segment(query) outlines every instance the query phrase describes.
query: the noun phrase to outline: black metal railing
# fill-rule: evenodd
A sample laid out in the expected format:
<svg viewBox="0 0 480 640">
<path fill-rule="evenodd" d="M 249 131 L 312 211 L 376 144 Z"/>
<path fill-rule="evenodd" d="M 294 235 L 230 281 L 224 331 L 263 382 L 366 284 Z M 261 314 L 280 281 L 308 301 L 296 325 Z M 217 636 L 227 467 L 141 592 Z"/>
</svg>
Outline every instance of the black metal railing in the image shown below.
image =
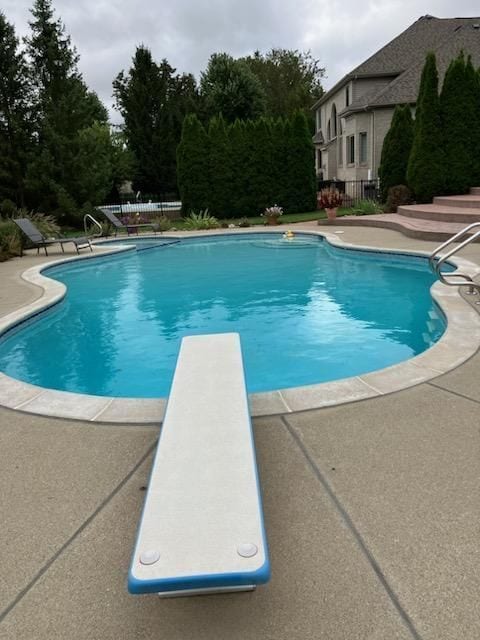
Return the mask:
<svg viewBox="0 0 480 640">
<path fill-rule="evenodd" d="M 349 181 L 335 180 L 318 180 L 318 191 L 327 188 L 336 189 L 344 195 L 344 206 L 350 206 L 355 205 L 362 200 L 373 200 L 379 203 L 380 191 L 378 178 L 369 180 L 353 180 Z"/>
<path fill-rule="evenodd" d="M 111 211 L 120 218 L 133 217 L 138 214 L 144 219 L 149 219 L 153 217 L 164 216 L 174 219 L 181 217 L 181 202 L 175 194 L 131 194 L 127 195 L 123 194 L 116 198 L 97 206 L 98 210 L 106 209 Z"/>
</svg>

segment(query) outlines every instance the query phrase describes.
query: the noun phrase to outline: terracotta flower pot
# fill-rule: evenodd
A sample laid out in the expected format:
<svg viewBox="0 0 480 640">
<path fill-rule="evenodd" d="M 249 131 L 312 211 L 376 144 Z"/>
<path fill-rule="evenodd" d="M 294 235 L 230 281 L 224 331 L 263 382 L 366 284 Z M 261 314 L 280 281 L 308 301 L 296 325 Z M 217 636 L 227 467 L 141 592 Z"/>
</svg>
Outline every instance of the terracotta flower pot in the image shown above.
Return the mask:
<svg viewBox="0 0 480 640">
<path fill-rule="evenodd" d="M 334 208 L 326 208 L 327 216 L 327 217 L 329 221 L 333 221 L 336 219 L 337 215 L 337 209 L 336 207 Z"/>
</svg>

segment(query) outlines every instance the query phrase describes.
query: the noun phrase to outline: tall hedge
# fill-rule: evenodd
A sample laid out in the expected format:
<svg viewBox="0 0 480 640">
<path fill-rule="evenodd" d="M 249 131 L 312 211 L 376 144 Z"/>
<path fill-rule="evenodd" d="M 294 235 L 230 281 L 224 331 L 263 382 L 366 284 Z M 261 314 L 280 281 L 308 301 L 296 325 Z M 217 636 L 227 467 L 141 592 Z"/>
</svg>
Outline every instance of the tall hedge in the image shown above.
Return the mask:
<svg viewBox="0 0 480 640">
<path fill-rule="evenodd" d="M 275 191 L 274 158 L 273 131 L 272 133 L 271 121 L 265 118 L 261 118 L 252 123 L 250 130 L 252 155 L 249 164 L 249 180 L 250 188 L 251 210 L 259 214 L 267 207 L 272 205 Z"/>
<path fill-rule="evenodd" d="M 471 185 L 473 175 L 472 154 L 474 150 L 471 145 L 472 135 L 472 121 L 475 116 L 469 95 L 470 91 L 467 77 L 465 60 L 463 54 L 451 62 L 446 72 L 440 96 L 440 103 L 443 126 L 443 140 L 445 153 L 448 160 L 448 168 L 445 173 L 444 194 L 460 194 L 467 193 Z"/>
<path fill-rule="evenodd" d="M 438 92 L 438 75 L 434 53 L 428 53 L 422 73 L 416 112 L 413 143 L 408 165 L 407 174 L 408 184 L 413 191 L 417 201 L 423 203 L 430 202 L 434 196 L 443 192 L 445 181 L 446 157 L 443 146 L 443 137 L 441 113 Z"/>
<path fill-rule="evenodd" d="M 204 210 L 209 207 L 211 194 L 210 185 L 209 158 L 209 138 L 203 126 L 196 115 L 191 114 L 184 119 L 180 144 L 177 148 L 177 176 L 179 189 L 182 202 L 182 212 L 187 215 L 192 211 Z"/>
<path fill-rule="evenodd" d="M 314 159 L 314 150 L 306 117 L 303 112 L 297 111 L 292 118 L 289 140 L 285 155 L 287 188 L 283 205 L 286 211 L 290 213 L 313 211 L 316 206 L 316 181 Z"/>
<path fill-rule="evenodd" d="M 413 122 L 410 105 L 397 105 L 394 112 L 390 128 L 385 137 L 382 149 L 381 159 L 378 173 L 380 180 L 382 202 L 386 202 L 388 194 L 388 190 L 392 187 L 398 185 L 405 185 L 407 182 L 407 169 L 413 141 Z"/>
<path fill-rule="evenodd" d="M 467 103 L 466 107 L 469 119 L 470 118 L 470 127 L 471 131 L 470 136 L 471 154 L 470 158 L 471 166 L 471 186 L 480 186 L 480 85 L 480 67 L 476 73 L 470 55 L 466 61 L 465 72 L 466 82 L 468 91 L 467 96 Z"/>
<path fill-rule="evenodd" d="M 209 157 L 208 168 L 210 173 L 208 207 L 211 214 L 219 218 L 224 218 L 232 215 L 230 209 L 232 198 L 231 188 L 232 176 L 232 156 L 228 137 L 225 124 L 223 117 L 220 115 L 211 119 L 208 132 L 209 142 L 209 148 L 216 151 L 209 153 Z"/>
<path fill-rule="evenodd" d="M 258 215 L 267 207 L 277 203 L 287 212 L 312 211 L 316 205 L 316 188 L 313 147 L 306 117 L 302 112 L 297 112 L 290 121 L 263 119 L 242 121 L 237 119 L 234 124 L 227 127 L 221 118 L 216 117 L 210 121 L 208 136 L 196 116 L 189 116 L 185 119 L 182 136 L 177 155 L 179 185 L 184 213 L 205 208 L 218 217 L 237 217 Z"/>
<path fill-rule="evenodd" d="M 271 122 L 272 144 L 272 171 L 273 181 L 272 204 L 280 204 L 285 202 L 288 191 L 288 169 L 286 161 L 290 140 L 290 120 L 279 117 Z"/>
</svg>

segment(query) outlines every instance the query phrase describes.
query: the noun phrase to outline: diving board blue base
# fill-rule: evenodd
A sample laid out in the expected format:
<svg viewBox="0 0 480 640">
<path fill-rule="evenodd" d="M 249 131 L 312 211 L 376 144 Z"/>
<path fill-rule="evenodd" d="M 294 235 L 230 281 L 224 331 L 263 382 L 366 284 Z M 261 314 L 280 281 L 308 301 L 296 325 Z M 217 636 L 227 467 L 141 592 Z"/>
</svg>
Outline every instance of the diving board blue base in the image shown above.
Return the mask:
<svg viewBox="0 0 480 640">
<path fill-rule="evenodd" d="M 253 437 L 244 374 L 239 334 L 231 333 L 185 337 L 182 342 L 137 536 L 128 581 L 128 589 L 131 594 L 154 593 L 168 597 L 251 590 L 270 579 L 270 570 Z"/>
</svg>

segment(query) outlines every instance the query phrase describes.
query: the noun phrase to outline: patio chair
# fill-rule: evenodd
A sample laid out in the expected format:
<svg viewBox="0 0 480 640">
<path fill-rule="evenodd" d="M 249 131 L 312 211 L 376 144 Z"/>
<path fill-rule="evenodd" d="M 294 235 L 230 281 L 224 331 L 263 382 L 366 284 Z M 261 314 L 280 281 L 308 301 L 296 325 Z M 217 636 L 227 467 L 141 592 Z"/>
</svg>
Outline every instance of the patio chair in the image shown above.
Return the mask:
<svg viewBox="0 0 480 640">
<path fill-rule="evenodd" d="M 151 228 L 154 232 L 155 236 L 159 226 L 153 223 L 131 224 L 125 224 L 112 212 L 102 208 L 102 211 L 109 221 L 113 226 L 115 230 L 115 238 L 119 230 L 126 230 L 129 236 L 134 231 L 138 236 L 138 229 L 143 228 Z"/>
<path fill-rule="evenodd" d="M 90 240 L 86 237 L 73 237 L 65 238 L 47 239 L 32 222 L 32 221 L 27 218 L 13 218 L 13 221 L 28 238 L 33 245 L 37 248 L 37 255 L 42 247 L 45 251 L 45 255 L 48 256 L 47 247 L 54 244 L 61 244 L 62 253 L 65 253 L 63 244 L 74 243 L 77 253 L 79 253 L 79 249 L 89 247 L 91 251 L 93 251 Z"/>
</svg>

